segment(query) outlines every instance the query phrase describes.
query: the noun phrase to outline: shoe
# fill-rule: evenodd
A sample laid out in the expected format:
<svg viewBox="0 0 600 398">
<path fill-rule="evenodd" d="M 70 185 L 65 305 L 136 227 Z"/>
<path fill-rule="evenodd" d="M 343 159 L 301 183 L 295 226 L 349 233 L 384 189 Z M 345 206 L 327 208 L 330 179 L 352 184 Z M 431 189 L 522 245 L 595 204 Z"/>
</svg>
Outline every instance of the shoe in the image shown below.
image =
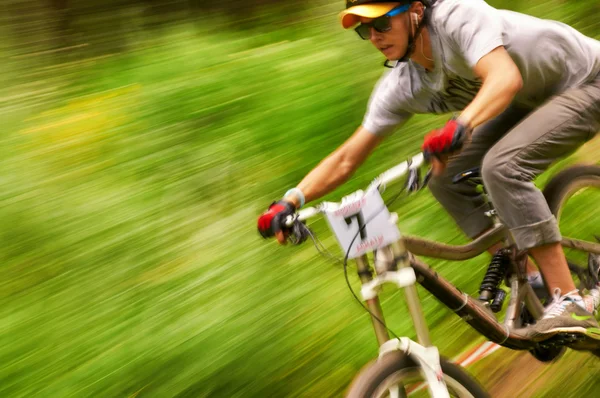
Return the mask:
<svg viewBox="0 0 600 398">
<path fill-rule="evenodd" d="M 559 333 L 573 333 L 584 334 L 595 339 L 600 339 L 600 327 L 593 314 L 587 311 L 584 307 L 586 304 L 582 298 L 577 294 L 577 289 L 561 296 L 560 289 L 555 289 L 552 303 L 545 309 L 543 317 L 534 324 L 526 328 L 526 336 L 532 340 L 537 342 L 545 340 Z"/>
<path fill-rule="evenodd" d="M 595 315 L 597 314 L 600 303 L 600 289 L 599 291 L 600 286 L 596 286 L 596 287 L 590 290 L 588 294 L 583 297 L 583 301 L 586 311 Z"/>
</svg>

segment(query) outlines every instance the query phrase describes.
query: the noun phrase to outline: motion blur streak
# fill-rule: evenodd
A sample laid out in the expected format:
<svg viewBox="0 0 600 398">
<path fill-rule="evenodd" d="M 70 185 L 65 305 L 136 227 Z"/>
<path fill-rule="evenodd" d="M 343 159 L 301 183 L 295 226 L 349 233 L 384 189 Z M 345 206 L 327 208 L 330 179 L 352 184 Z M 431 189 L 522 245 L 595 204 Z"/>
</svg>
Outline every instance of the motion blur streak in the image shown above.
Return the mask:
<svg viewBox="0 0 600 398">
<path fill-rule="evenodd" d="M 342 0 L 297 2 L 263 1 L 137 0 L 46 1 L 4 0 L 0 8 L 0 117 L 2 121 L 0 153 L 0 397 L 47 396 L 339 397 L 359 368 L 376 355 L 376 343 L 367 317 L 349 295 L 340 269 L 318 255 L 309 243 L 299 248 L 279 247 L 258 237 L 254 220 L 268 202 L 277 199 L 353 131 L 361 121 L 371 88 L 382 71 L 380 55 L 339 26 L 336 13 L 343 8 Z M 424 133 L 448 117 L 414 117 L 402 134 L 391 137 L 344 188 L 329 196 L 330 201 L 367 184 L 377 173 L 417 152 Z M 427 191 L 395 203 L 402 231 L 454 243 L 465 241 Z M 562 374 L 554 364 L 530 376 L 535 387 L 517 396 L 568 396 L 600 391 L 597 359 L 568 353 L 577 370 L 589 366 L 589 373 Z M 592 37 L 600 37 L 598 0 L 495 1 L 491 4 L 566 22 Z M 434 342 L 448 358 L 465 351 L 478 337 L 431 298 L 422 295 Z M 468 263 L 433 263 L 438 270 L 467 292 L 475 292 L 486 257 Z M 412 336 L 400 294 L 386 290 L 383 301 L 389 323 L 397 333 Z M 522 354 L 498 351 L 471 369 L 484 384 L 496 384 L 498 354 L 510 359 Z M 599 143 L 595 140 L 565 162 L 598 161 Z M 312 226 L 327 247 L 337 253 L 336 243 L 321 220 Z M 592 200 L 580 217 L 584 221 L 597 206 Z"/>
</svg>

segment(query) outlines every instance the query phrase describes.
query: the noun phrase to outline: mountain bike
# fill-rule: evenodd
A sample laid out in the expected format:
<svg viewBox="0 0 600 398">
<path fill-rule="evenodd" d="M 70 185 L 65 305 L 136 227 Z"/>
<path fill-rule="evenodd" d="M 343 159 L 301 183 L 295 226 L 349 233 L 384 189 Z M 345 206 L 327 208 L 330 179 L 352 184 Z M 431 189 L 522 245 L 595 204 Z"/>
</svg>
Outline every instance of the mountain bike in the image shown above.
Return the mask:
<svg viewBox="0 0 600 398">
<path fill-rule="evenodd" d="M 537 294 L 528 282 L 526 272 L 527 252 L 517 250 L 507 229 L 502 223 L 489 200 L 486 215 L 492 219 L 494 227 L 470 243 L 463 245 L 450 245 L 414 236 L 401 235 L 397 225 L 398 215 L 390 212 L 381 195 L 387 185 L 403 177 L 406 191 L 417 192 L 426 186 L 430 174 L 422 173 L 423 155 L 419 154 L 383 173 L 374 180 L 365 191 L 359 190 L 343 198 L 340 203 L 324 202 L 312 207 L 303 209 L 286 220 L 291 242 L 298 244 L 311 237 L 318 247 L 314 235 L 306 225 L 306 221 L 318 215 L 324 215 L 345 254 L 344 267 L 349 288 L 346 264 L 349 259 L 354 260 L 360 281 L 363 306 L 368 310 L 379 346 L 379 357 L 359 372 L 347 392 L 347 397 L 403 397 L 425 386 L 432 397 L 485 397 L 490 395 L 465 370 L 439 355 L 438 349 L 432 344 L 416 286 L 417 282 L 481 334 L 493 342 L 513 350 L 527 350 L 538 360 L 548 362 L 558 359 L 567 348 L 589 351 L 600 357 L 600 330 L 589 334 L 561 333 L 541 342 L 532 341 L 519 332 L 543 316 L 545 296 Z M 600 263 L 600 239 L 592 233 L 600 233 L 600 200 L 600 165 L 570 167 L 554 176 L 543 191 L 550 208 L 557 219 L 563 235 L 562 245 L 569 260 L 569 265 L 581 292 L 597 292 Z M 482 281 L 478 297 L 473 297 L 457 288 L 416 256 L 424 256 L 448 260 L 463 261 L 481 254 L 499 242 L 504 246 L 494 254 Z M 390 332 L 385 323 L 379 295 L 382 286 L 388 284 L 403 289 L 408 309 L 417 337 L 417 342 L 405 337 L 390 338 Z M 474 184 L 487 199 L 478 168 L 462 172 L 453 179 L 455 183 Z M 585 210 L 585 217 L 577 219 L 576 225 L 569 225 L 569 211 Z M 581 223 L 591 223 L 584 229 Z"/>
</svg>

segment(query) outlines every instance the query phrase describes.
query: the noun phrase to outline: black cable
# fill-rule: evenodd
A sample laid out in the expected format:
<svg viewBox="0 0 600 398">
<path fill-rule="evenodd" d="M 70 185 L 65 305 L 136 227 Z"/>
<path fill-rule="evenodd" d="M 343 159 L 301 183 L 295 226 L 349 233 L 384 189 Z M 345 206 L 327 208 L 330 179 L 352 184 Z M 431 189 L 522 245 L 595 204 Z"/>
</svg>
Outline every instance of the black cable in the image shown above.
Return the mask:
<svg viewBox="0 0 600 398">
<path fill-rule="evenodd" d="M 339 258 L 332 254 L 307 226 L 301 223 L 302 226 L 310 237 L 314 245 L 317 250 L 321 255 L 330 259 L 334 261 L 340 265 L 343 265 L 343 261 Z"/>
<path fill-rule="evenodd" d="M 379 210 L 369 219 L 361 226 L 359 226 L 359 229 L 352 240 L 345 255 L 343 263 L 344 274 L 347 285 L 351 293 L 355 299 L 361 306 L 364 309 L 370 314 L 372 318 L 376 320 L 388 330 L 395 338 L 400 339 L 400 337 L 392 330 L 387 326 L 385 322 L 370 311 L 370 310 L 362 301 L 357 295 L 353 289 L 350 283 L 348 275 L 348 260 L 350 251 L 354 242 L 369 222 L 373 220 L 378 214 L 384 210 L 396 200 L 405 191 L 401 189 L 395 197 L 394 197 Z M 410 168 L 410 161 L 408 166 Z"/>
<path fill-rule="evenodd" d="M 397 200 L 404 191 L 402 188 L 394 197 L 382 206 L 383 207 L 374 213 L 370 219 L 366 220 L 362 226 L 359 225 L 359 229 L 351 241 L 347 251 L 346 252 L 343 262 L 329 252 L 324 246 L 311 232 L 304 224 L 303 226 L 311 238 L 318 252 L 322 255 L 328 254 L 330 258 L 338 262 L 342 262 L 345 280 L 348 287 L 352 295 L 362 308 L 370 314 L 372 318 L 377 321 L 386 328 L 386 330 L 392 334 L 395 338 L 400 339 L 400 337 L 392 330 L 387 326 L 385 322 L 374 314 L 369 309 L 358 296 L 355 292 L 349 280 L 348 271 L 348 260 L 351 248 L 355 240 L 363 231 L 367 224 L 373 220 L 377 215 L 388 207 Z M 412 162 L 409 159 L 407 167 L 410 168 Z M 317 240 L 321 246 L 323 251 L 318 247 Z"/>
</svg>

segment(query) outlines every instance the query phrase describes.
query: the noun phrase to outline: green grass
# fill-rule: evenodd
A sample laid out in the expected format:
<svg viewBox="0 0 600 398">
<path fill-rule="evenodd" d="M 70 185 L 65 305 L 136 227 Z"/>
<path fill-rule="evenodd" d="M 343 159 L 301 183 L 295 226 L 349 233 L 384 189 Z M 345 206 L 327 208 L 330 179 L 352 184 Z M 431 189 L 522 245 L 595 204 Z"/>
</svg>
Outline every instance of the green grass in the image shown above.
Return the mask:
<svg viewBox="0 0 600 398">
<path fill-rule="evenodd" d="M 336 4 L 322 6 L 323 16 L 310 9 L 305 19 L 274 31 L 233 32 L 215 29 L 208 32 L 184 23 L 142 37 L 131 51 L 94 59 L 14 58 L 3 67 L 6 90 L 0 101 L 3 122 L 0 168 L 0 396 L 15 396 L 340 396 L 358 369 L 376 355 L 376 343 L 366 315 L 348 293 L 340 267 L 319 256 L 310 244 L 292 248 L 261 240 L 255 229 L 256 216 L 353 132 L 361 120 L 371 88 L 381 72 L 380 59 L 369 46 L 337 28 Z M 417 152 L 424 133 L 445 121 L 445 117 L 417 117 L 385 143 L 346 185 L 326 198 L 333 200 L 368 184 L 376 174 Z M 402 231 L 452 243 L 466 242 L 427 191 L 395 203 Z M 451 358 L 477 337 L 430 296 L 422 295 L 435 343 Z M 434 262 L 440 273 L 468 292 L 475 292 L 487 259 L 483 257 L 464 263 Z M 400 294 L 386 288 L 383 298 L 388 323 L 398 334 L 413 336 Z M 581 8 L 555 1 L 551 12 L 569 22 Z M 325 245 L 338 254 L 335 242 L 322 219 L 312 226 Z M 2 54 L 15 56 L 7 46 Z"/>
</svg>

